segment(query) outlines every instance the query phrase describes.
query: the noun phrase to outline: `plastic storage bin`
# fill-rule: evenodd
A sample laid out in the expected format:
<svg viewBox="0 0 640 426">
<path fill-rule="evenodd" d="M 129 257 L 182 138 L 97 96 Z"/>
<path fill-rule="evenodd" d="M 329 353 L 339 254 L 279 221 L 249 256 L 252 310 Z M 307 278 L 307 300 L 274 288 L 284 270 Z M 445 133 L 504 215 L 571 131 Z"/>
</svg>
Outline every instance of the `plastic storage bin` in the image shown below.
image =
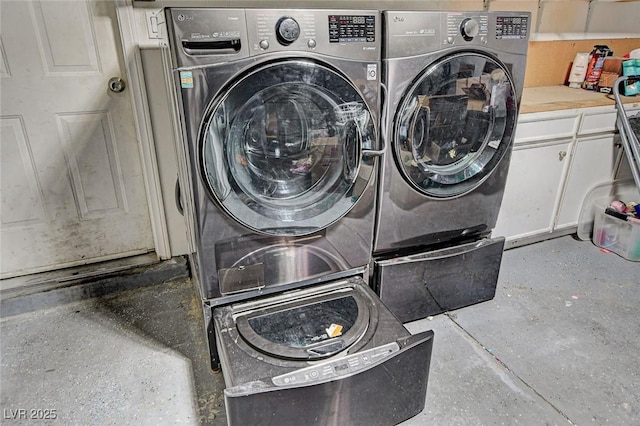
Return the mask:
<svg viewBox="0 0 640 426">
<path fill-rule="evenodd" d="M 592 236 L 592 240 L 595 245 L 611 251 L 631 261 L 640 261 L 640 223 L 636 223 L 617 218 L 604 213 L 605 206 L 599 206 L 595 215 L 594 228 Z"/>
</svg>

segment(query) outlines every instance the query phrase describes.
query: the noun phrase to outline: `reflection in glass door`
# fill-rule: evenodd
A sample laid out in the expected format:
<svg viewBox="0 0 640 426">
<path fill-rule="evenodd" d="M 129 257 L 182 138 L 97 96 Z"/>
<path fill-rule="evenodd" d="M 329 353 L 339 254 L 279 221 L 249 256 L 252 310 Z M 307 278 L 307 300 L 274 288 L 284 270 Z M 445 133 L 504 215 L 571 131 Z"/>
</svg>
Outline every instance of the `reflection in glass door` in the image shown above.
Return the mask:
<svg viewBox="0 0 640 426">
<path fill-rule="evenodd" d="M 512 139 L 517 113 L 515 91 L 506 68 L 490 57 L 477 53 L 462 53 L 441 60 L 430 66 L 410 88 L 400 107 L 397 117 L 394 143 L 396 159 L 405 177 L 415 188 L 428 195 L 441 198 L 455 196 L 468 192 L 477 186 L 491 173 L 508 150 Z"/>
<path fill-rule="evenodd" d="M 371 112 L 357 89 L 344 77 L 332 69 L 311 61 L 294 60 L 266 64 L 243 76 L 231 87 L 222 99 L 215 101 L 210 108 L 205 129 L 202 154 L 204 174 L 212 195 L 231 216 L 251 229 L 265 233 L 297 235 L 308 234 L 326 227 L 346 214 L 361 195 L 354 184 L 358 176 L 367 182 L 371 177 L 371 168 L 361 167 L 363 149 L 375 146 L 376 134 Z"/>
</svg>

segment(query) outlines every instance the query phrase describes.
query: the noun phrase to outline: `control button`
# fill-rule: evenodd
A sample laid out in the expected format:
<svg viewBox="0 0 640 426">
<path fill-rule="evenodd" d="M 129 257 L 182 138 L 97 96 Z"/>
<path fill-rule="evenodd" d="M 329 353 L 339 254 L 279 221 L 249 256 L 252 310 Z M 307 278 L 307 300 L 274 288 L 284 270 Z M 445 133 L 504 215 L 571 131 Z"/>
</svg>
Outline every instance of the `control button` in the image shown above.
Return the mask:
<svg viewBox="0 0 640 426">
<path fill-rule="evenodd" d="M 312 49 L 316 47 L 316 41 L 313 39 L 309 39 L 307 43 L 307 46 Z"/>
<path fill-rule="evenodd" d="M 299 25 L 296 20 L 290 17 L 281 17 L 276 24 L 276 33 L 278 41 L 283 45 L 288 45 L 292 43 L 297 40 L 300 34 L 300 29 Z"/>
<path fill-rule="evenodd" d="M 375 78 L 377 74 L 376 70 L 374 69 L 369 69 L 368 74 L 370 78 L 371 79 L 375 79 Z"/>
<path fill-rule="evenodd" d="M 259 42 L 259 47 L 263 50 L 267 50 L 269 48 L 269 44 L 268 40 L 264 39 Z"/>
<path fill-rule="evenodd" d="M 454 37 L 449 36 L 448 38 L 447 36 L 446 43 L 449 44 L 454 44 L 455 39 L 454 38 Z"/>
<path fill-rule="evenodd" d="M 479 34 L 480 27 L 478 22 L 471 18 L 466 18 L 462 20 L 460 27 L 460 32 L 463 37 L 466 41 L 470 41 Z"/>
<path fill-rule="evenodd" d="M 314 379 L 319 377 L 319 374 L 317 370 L 313 370 L 309 372 L 309 378 L 310 376 L 313 380 Z"/>
<path fill-rule="evenodd" d="M 481 43 L 483 44 L 487 44 L 488 40 L 486 36 L 482 36 L 481 39 Z"/>
</svg>

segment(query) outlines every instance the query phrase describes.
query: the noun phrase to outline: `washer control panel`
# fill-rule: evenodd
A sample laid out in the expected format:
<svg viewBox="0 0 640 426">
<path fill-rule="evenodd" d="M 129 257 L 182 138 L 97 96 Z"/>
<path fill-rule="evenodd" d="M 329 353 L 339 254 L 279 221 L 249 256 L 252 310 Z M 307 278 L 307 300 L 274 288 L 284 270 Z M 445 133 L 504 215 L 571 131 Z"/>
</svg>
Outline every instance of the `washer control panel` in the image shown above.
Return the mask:
<svg viewBox="0 0 640 426">
<path fill-rule="evenodd" d="M 372 366 L 382 362 L 400 350 L 399 345 L 395 342 L 361 352 L 300 369 L 286 374 L 274 377 L 272 379 L 273 384 L 277 386 L 285 386 L 306 385 L 330 381 L 342 377 L 353 375 L 368 369 Z"/>
<path fill-rule="evenodd" d="M 376 23 L 375 16 L 371 15 L 329 15 L 328 19 L 329 29 L 329 43 L 341 43 L 364 42 L 370 43 L 375 42 Z"/>
<path fill-rule="evenodd" d="M 297 51 L 302 52 L 310 52 L 359 60 L 379 60 L 381 36 L 381 21 L 379 12 L 368 10 L 356 10 L 268 9 L 245 9 L 245 16 L 249 51 L 250 55 Z"/>
<path fill-rule="evenodd" d="M 168 30 L 168 35 L 181 50 L 176 52 L 175 62 L 179 66 L 196 66 L 204 64 L 221 63 L 262 54 L 299 52 L 325 55 L 357 61 L 374 62 L 380 60 L 381 44 L 381 20 L 379 11 L 371 10 L 345 9 L 341 10 L 327 9 L 264 9 L 250 8 L 246 9 L 216 8 L 165 8 L 165 14 Z"/>
</svg>

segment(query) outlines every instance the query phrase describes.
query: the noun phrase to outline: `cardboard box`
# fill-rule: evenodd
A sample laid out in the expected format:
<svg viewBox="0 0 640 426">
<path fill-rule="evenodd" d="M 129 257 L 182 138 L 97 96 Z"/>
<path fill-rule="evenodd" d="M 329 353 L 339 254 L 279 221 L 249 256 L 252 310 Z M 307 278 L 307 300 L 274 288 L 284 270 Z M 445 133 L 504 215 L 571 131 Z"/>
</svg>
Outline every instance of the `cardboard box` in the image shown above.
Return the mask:
<svg viewBox="0 0 640 426">
<path fill-rule="evenodd" d="M 611 57 L 607 57 L 604 61 L 601 74 L 598 82 L 598 86 L 597 91 L 604 93 L 612 93 L 613 87 L 617 79 L 622 73 L 622 63 L 626 58 Z"/>
</svg>

